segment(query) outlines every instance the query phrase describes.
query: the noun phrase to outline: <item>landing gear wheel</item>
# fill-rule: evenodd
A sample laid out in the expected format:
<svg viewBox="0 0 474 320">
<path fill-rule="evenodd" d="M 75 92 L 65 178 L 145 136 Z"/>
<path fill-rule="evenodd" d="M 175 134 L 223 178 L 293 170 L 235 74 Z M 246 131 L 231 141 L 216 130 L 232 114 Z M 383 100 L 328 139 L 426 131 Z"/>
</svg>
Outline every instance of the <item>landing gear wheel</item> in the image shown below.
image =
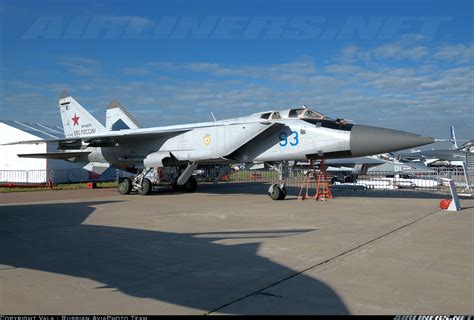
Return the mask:
<svg viewBox="0 0 474 320">
<path fill-rule="evenodd" d="M 285 187 L 283 186 L 284 187 L 279 189 L 281 189 L 281 195 L 279 199 L 277 200 L 284 200 L 286 198 L 287 192 Z"/>
<path fill-rule="evenodd" d="M 196 191 L 197 187 L 197 182 L 195 178 L 191 176 L 186 182 L 183 186 L 185 191 L 188 192 L 192 192 Z"/>
<path fill-rule="evenodd" d="M 176 191 L 180 191 L 180 186 L 178 186 L 176 182 L 172 182 L 170 185 L 171 190 Z"/>
<path fill-rule="evenodd" d="M 270 186 L 268 193 L 272 200 L 283 200 L 286 196 L 286 190 L 283 186 L 283 188 L 280 188 L 280 186 L 276 184 Z"/>
<path fill-rule="evenodd" d="M 132 182 L 130 178 L 124 178 L 123 180 L 119 181 L 118 189 L 120 194 L 130 194 L 130 193 L 132 189 Z"/>
<path fill-rule="evenodd" d="M 138 192 L 141 195 L 147 195 L 151 192 L 152 188 L 152 184 L 150 180 L 148 178 L 144 178 L 142 184 L 142 188 L 140 189 L 139 187 Z"/>
</svg>

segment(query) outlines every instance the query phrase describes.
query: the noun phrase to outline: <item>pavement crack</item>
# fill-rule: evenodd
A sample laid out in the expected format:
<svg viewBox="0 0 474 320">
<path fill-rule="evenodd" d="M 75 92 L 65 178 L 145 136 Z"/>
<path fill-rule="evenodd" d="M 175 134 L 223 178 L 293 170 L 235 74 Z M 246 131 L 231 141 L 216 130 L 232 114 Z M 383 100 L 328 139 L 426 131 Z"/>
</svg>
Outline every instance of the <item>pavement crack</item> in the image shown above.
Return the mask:
<svg viewBox="0 0 474 320">
<path fill-rule="evenodd" d="M 266 292 L 259 292 L 258 295 L 262 295 L 267 296 L 279 298 L 285 298 L 282 296 L 273 294 Z"/>
</svg>

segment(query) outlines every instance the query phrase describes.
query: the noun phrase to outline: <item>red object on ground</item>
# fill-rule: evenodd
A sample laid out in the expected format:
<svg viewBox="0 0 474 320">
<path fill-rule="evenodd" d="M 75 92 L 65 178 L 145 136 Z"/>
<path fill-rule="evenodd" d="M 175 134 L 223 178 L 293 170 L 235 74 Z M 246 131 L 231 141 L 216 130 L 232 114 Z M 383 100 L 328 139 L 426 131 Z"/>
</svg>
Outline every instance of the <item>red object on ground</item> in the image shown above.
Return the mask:
<svg viewBox="0 0 474 320">
<path fill-rule="evenodd" d="M 445 199 L 441 200 L 439 205 L 441 209 L 447 209 L 451 203 L 452 201 L 452 199 Z"/>
<path fill-rule="evenodd" d="M 32 188 L 36 187 L 43 188 L 48 187 L 48 184 L 39 184 L 33 183 L 35 184 L 23 183 L 13 183 L 9 182 L 7 183 L 0 183 L 0 188 Z"/>
<path fill-rule="evenodd" d="M 95 189 L 96 187 L 96 183 L 94 182 L 88 182 L 87 184 L 87 188 L 90 189 Z"/>
</svg>

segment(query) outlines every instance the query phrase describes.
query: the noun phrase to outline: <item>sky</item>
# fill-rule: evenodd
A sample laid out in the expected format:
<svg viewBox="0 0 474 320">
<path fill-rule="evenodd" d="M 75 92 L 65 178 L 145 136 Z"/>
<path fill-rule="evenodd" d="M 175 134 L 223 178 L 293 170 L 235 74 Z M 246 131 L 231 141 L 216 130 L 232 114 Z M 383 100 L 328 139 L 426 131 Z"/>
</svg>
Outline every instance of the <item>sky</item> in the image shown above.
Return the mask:
<svg viewBox="0 0 474 320">
<path fill-rule="evenodd" d="M 242 116 L 255 112 L 305 105 L 334 118 L 346 118 L 356 123 L 392 128 L 442 138 L 449 138 L 449 126 L 454 125 L 458 139 L 474 139 L 474 77 L 473 66 L 474 44 L 474 1 L 399 0 L 395 1 L 264 1 L 260 0 L 244 1 L 103 1 L 50 1 L 0 0 L 0 119 L 57 125 L 61 123 L 57 106 L 60 93 L 65 89 L 100 121 L 105 123 L 105 107 L 115 97 L 145 127 L 213 120 L 210 111 L 219 119 Z"/>
</svg>

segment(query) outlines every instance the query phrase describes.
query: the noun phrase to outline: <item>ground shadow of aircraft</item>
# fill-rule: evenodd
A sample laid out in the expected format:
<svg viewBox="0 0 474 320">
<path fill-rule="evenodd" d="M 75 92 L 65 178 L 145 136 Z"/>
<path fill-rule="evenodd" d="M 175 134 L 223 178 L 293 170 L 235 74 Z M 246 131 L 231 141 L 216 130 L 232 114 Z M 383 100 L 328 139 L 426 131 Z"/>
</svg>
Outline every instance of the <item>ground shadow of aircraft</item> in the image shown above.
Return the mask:
<svg viewBox="0 0 474 320">
<path fill-rule="evenodd" d="M 259 239 L 270 237 L 284 237 L 311 231 L 315 229 L 242 231 L 192 234 L 154 231 L 89 224 L 85 221 L 95 210 L 114 201 L 87 202 L 0 206 L 0 264 L 90 279 L 103 284 L 94 289 L 113 288 L 133 297 L 153 299 L 201 310 L 205 313 L 213 310 L 219 312 L 222 306 L 251 294 L 265 294 L 257 291 L 299 273 L 258 254 Z M 311 303 L 296 306 L 283 296 L 277 307 L 261 312 L 276 314 L 348 314 L 348 310 L 334 290 L 324 283 L 304 274 L 298 274 L 302 294 L 311 294 Z M 256 239 L 243 244 L 225 245 L 215 242 L 227 238 L 247 238 Z M 3 304 L 0 309 L 4 314 L 9 312 L 8 305 Z M 231 313 L 246 313 L 234 308 Z M 8 295 L 7 289 L 3 294 Z"/>
</svg>

